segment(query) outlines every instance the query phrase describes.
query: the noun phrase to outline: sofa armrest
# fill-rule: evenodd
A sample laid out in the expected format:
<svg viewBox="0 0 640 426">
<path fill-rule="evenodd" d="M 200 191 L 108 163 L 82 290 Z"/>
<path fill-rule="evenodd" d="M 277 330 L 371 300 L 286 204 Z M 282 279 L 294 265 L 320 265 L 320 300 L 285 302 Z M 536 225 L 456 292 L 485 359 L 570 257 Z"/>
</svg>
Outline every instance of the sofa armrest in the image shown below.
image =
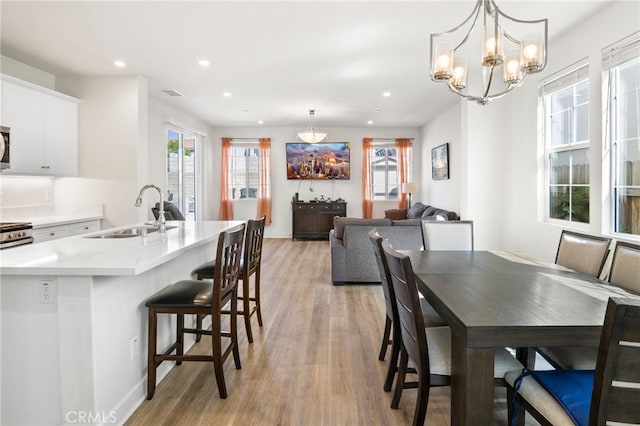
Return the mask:
<svg viewBox="0 0 640 426">
<path fill-rule="evenodd" d="M 332 280 L 334 285 L 342 285 L 346 280 L 346 266 L 344 241 L 336 237 L 335 229 L 332 229 L 329 234 L 331 261 L 331 270 Z"/>
</svg>

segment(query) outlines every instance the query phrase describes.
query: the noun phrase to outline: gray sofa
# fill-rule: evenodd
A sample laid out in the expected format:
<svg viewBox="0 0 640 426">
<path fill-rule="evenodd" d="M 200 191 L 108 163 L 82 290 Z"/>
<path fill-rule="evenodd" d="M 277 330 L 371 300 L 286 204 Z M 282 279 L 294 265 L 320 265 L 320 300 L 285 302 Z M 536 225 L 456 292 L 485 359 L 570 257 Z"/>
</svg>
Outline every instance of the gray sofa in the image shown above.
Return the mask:
<svg viewBox="0 0 640 426">
<path fill-rule="evenodd" d="M 332 280 L 334 285 L 341 285 L 347 283 L 380 283 L 380 277 L 372 246 L 368 236 L 369 230 L 375 228 L 382 237 L 388 239 L 392 246 L 399 250 L 423 250 L 423 237 L 421 225 L 421 220 L 455 220 L 459 218 L 456 213 L 439 210 L 446 213 L 435 216 L 415 219 L 393 220 L 387 218 L 381 219 L 365 219 L 338 217 L 334 217 L 334 226 L 329 235 L 331 255 L 331 262 Z"/>
</svg>

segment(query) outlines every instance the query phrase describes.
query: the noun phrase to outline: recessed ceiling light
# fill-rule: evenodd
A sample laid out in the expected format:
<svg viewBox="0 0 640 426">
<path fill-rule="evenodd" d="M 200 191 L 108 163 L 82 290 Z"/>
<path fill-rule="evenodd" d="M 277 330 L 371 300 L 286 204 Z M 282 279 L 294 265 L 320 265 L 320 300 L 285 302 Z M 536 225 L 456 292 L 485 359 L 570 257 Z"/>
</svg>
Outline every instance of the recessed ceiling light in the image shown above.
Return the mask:
<svg viewBox="0 0 640 426">
<path fill-rule="evenodd" d="M 265 122 L 263 120 L 259 120 L 258 123 L 258 124 L 262 124 Z"/>
<path fill-rule="evenodd" d="M 380 111 L 379 109 L 376 109 L 372 112 L 377 113 L 381 112 Z"/>
<path fill-rule="evenodd" d="M 230 97 L 233 95 L 229 92 L 224 92 L 223 95 L 225 97 Z"/>
<path fill-rule="evenodd" d="M 391 93 L 389 92 L 383 92 L 382 96 L 386 97 L 390 97 L 391 95 Z"/>
<path fill-rule="evenodd" d="M 202 67 L 209 67 L 211 62 L 205 59 L 202 59 L 198 61 L 198 64 Z"/>
<path fill-rule="evenodd" d="M 113 63 L 113 65 L 119 68 L 123 68 L 126 67 L 126 63 L 124 61 L 120 60 L 115 60 Z"/>
<path fill-rule="evenodd" d="M 366 123 L 370 125 L 374 123 L 372 122 L 374 121 L 370 120 Z"/>
</svg>

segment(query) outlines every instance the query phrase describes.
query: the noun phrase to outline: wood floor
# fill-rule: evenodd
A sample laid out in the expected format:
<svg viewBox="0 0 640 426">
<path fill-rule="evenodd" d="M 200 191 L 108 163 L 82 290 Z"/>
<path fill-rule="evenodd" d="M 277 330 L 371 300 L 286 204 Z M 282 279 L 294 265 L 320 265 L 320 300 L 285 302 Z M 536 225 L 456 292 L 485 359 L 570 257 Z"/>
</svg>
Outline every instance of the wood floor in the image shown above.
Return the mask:
<svg viewBox="0 0 640 426">
<path fill-rule="evenodd" d="M 263 329 L 252 317 L 254 342 L 248 345 L 243 325 L 239 322 L 239 334 L 242 369 L 236 371 L 231 358 L 225 364 L 225 375 L 229 396 L 225 401 L 219 398 L 211 364 L 190 362 L 174 368 L 158 386 L 153 400 L 144 402 L 128 421 L 129 425 L 411 425 L 415 403 L 416 390 L 405 390 L 398 410 L 390 409 L 391 395 L 382 390 L 387 364 L 377 359 L 384 323 L 384 305 L 382 289 L 380 285 L 352 285 L 333 287 L 330 276 L 330 257 L 328 241 L 291 241 L 287 239 L 269 239 L 264 242 L 262 267 Z M 450 416 L 450 388 L 435 388 L 431 391 L 426 425 L 448 425 Z M 503 389 L 496 389 L 495 425 L 506 425 L 506 397 Z M 207 336 L 190 351 L 200 354 L 211 349 Z"/>
</svg>

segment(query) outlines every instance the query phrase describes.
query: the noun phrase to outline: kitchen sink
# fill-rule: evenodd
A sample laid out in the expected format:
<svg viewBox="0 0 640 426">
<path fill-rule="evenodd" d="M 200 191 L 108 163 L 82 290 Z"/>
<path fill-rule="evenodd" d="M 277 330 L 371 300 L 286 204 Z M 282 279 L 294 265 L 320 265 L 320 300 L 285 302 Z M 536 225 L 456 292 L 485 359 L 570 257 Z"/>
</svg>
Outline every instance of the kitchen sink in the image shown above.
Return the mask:
<svg viewBox="0 0 640 426">
<path fill-rule="evenodd" d="M 148 234 L 158 232 L 160 228 L 153 226 L 137 226 L 128 228 L 115 231 L 111 231 L 95 235 L 84 237 L 87 238 L 99 239 L 110 238 L 130 238 L 140 236 L 144 236 Z M 178 227 L 174 225 L 166 226 L 166 230 L 172 229 Z"/>
</svg>

